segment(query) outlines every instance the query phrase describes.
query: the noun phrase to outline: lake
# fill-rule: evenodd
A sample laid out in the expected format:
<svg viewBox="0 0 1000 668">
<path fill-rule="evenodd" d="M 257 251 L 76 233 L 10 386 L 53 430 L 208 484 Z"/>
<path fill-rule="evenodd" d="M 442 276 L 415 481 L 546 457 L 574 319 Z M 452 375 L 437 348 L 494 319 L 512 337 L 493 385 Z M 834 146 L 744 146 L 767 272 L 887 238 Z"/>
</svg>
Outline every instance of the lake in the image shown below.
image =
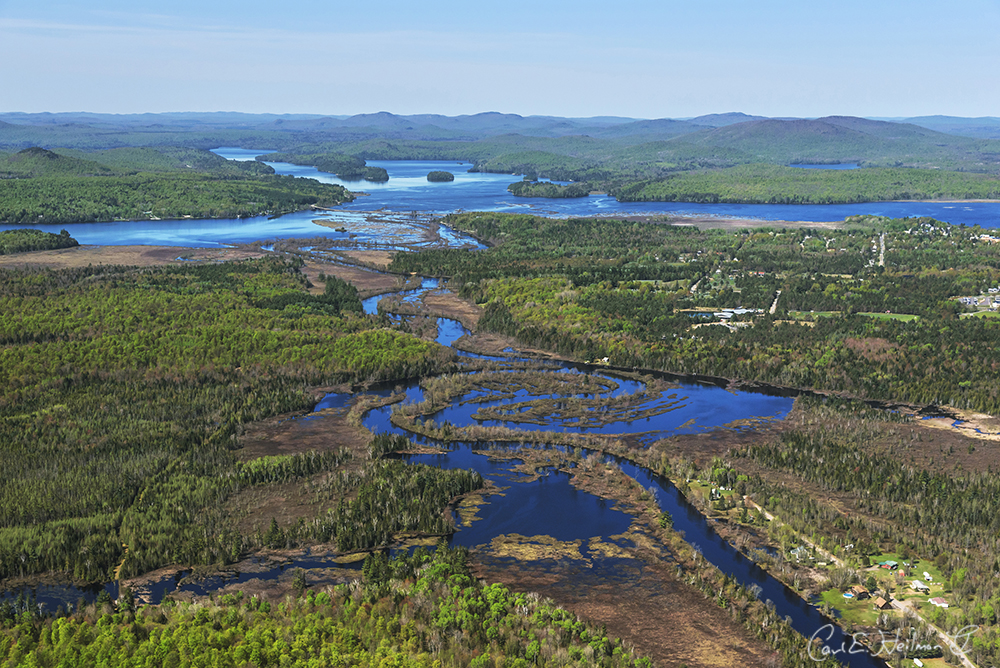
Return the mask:
<svg viewBox="0 0 1000 668">
<path fill-rule="evenodd" d="M 140 221 L 32 226 L 51 233 L 65 229 L 82 244 L 105 245 L 145 244 L 190 247 L 216 247 L 275 238 L 345 238 L 349 235 L 312 222 L 361 224 L 374 214 L 394 220 L 404 229 L 409 218 L 417 214 L 439 216 L 458 211 L 492 211 L 562 217 L 671 214 L 692 217 L 735 218 L 774 221 L 836 222 L 854 215 L 877 215 L 895 218 L 928 216 L 951 224 L 1000 228 L 1000 202 L 886 202 L 834 205 L 711 204 L 660 202 L 620 202 L 604 194 L 570 199 L 518 198 L 506 191 L 508 185 L 521 179 L 518 175 L 470 173 L 471 164 L 451 161 L 369 161 L 367 165 L 385 168 L 390 176 L 389 182 L 345 181 L 312 168 L 282 163 L 268 163 L 279 173 L 343 185 L 352 191 L 366 193 L 330 212 L 303 211 L 274 218 Z M 214 151 L 228 159 L 247 160 L 268 151 L 221 148 Z M 426 181 L 428 171 L 445 170 L 455 174 L 455 181 L 440 184 Z M 448 231 L 450 245 L 472 247 L 479 245 L 469 237 Z M 363 233 L 357 240 L 391 250 L 395 247 Z M 0 225 L 0 229 L 15 229 L 24 225 Z"/>
</svg>

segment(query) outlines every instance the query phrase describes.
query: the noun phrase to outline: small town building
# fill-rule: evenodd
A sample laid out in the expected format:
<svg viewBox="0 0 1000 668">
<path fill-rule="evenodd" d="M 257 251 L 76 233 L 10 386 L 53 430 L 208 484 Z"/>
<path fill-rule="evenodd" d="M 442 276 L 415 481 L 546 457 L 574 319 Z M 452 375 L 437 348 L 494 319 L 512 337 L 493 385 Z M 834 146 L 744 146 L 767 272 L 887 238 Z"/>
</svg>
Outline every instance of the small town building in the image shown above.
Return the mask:
<svg viewBox="0 0 1000 668">
<path fill-rule="evenodd" d="M 933 581 L 933 578 L 930 573 L 929 573 L 925 571 L 923 574 L 925 581 L 929 582 Z"/>
<path fill-rule="evenodd" d="M 889 560 L 890 561 L 884 561 L 879 563 L 879 567 L 884 569 L 891 570 L 898 570 L 898 562 Z"/>
<path fill-rule="evenodd" d="M 938 597 L 930 598 L 929 602 L 934 605 L 938 607 L 947 608 L 950 606 L 945 599 Z"/>
<path fill-rule="evenodd" d="M 925 582 L 918 580 L 914 580 L 911 584 L 911 588 L 916 591 L 921 592 L 929 592 L 930 588 Z"/>
<path fill-rule="evenodd" d="M 892 610 L 892 604 L 888 601 L 882 597 L 878 597 L 874 603 L 874 608 L 877 610 Z"/>
<path fill-rule="evenodd" d="M 854 585 L 848 590 L 853 596 L 857 600 L 862 600 L 870 598 L 870 594 L 868 590 L 864 587 L 860 585 Z"/>
<path fill-rule="evenodd" d="M 811 559 L 811 554 L 808 548 L 804 546 L 800 546 L 791 550 L 790 550 L 789 554 L 798 561 L 801 561 Z"/>
</svg>

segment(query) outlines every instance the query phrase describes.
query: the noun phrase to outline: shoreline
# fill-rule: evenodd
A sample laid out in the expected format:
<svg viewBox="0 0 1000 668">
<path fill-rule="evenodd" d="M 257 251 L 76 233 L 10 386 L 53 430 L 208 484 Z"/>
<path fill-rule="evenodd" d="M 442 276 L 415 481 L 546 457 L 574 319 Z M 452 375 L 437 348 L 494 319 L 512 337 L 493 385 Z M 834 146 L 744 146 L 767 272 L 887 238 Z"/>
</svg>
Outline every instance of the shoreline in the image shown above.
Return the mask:
<svg viewBox="0 0 1000 668">
<path fill-rule="evenodd" d="M 801 206 L 824 207 L 873 204 L 1000 204 L 1000 199 L 963 199 L 945 198 L 941 199 L 898 199 L 851 202 L 816 203 L 807 202 L 791 204 L 745 201 L 724 201 L 707 203 L 693 200 L 667 200 L 615 201 L 622 204 L 696 204 L 795 207 Z M 759 218 L 699 213 L 653 212 L 628 212 L 622 211 L 578 216 L 568 214 L 551 217 L 607 218 L 636 218 L 660 216 L 688 217 L 736 221 L 756 221 L 785 224 L 808 225 L 838 223 L 844 220 L 814 221 L 768 220 Z M 231 217 L 185 215 L 178 217 L 115 218 L 111 220 L 53 223 L 41 222 L 36 225 L 96 225 L 112 223 L 177 222 L 232 220 Z M 341 206 L 352 202 L 358 197 L 372 196 L 365 191 L 349 191 L 353 198 L 333 205 L 312 204 L 275 213 L 263 212 L 235 219 L 248 220 L 256 218 L 277 219 L 287 215 L 311 211 L 334 213 L 344 211 Z M 609 196 L 602 192 L 593 192 L 581 198 L 551 198 L 532 196 L 516 196 L 522 199 L 542 201 L 562 201 L 568 199 L 584 199 L 592 195 Z M 8 226 L 12 229 L 33 228 L 36 224 L 22 224 L 0 220 L 0 227 Z M 468 211 L 462 209 L 439 214 L 432 211 L 421 212 L 439 221 L 449 214 Z M 402 210 L 383 209 L 378 212 L 408 213 Z M 359 211 L 364 214 L 378 213 L 376 211 Z M 542 213 L 530 213 L 542 217 L 550 217 Z"/>
</svg>

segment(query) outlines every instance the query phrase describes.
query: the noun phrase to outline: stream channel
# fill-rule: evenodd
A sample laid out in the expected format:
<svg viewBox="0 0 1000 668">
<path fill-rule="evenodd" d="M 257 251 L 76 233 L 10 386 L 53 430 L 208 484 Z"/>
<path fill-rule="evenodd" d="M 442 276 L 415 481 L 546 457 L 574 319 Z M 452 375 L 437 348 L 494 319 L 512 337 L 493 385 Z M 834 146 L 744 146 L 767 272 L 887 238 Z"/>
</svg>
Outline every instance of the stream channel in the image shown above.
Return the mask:
<svg viewBox="0 0 1000 668">
<path fill-rule="evenodd" d="M 532 563 L 532 568 L 558 569 L 566 559 L 579 561 L 574 586 L 584 590 L 592 584 L 615 583 L 644 568 L 640 561 L 596 548 L 599 544 L 628 546 L 625 534 L 633 518 L 606 500 L 571 486 L 568 473 L 549 469 L 533 480 L 514 470 L 518 462 L 491 458 L 468 443 L 440 443 L 399 429 L 390 422 L 393 404 L 368 411 L 362 422 L 370 431 L 403 434 L 416 442 L 445 449 L 441 454 L 404 455 L 404 460 L 446 468 L 475 469 L 503 491 L 488 497 L 471 523 L 459 523 L 450 543 L 489 551 L 491 541 L 501 536 L 541 537 L 583 545 L 578 554 Z M 592 429 L 573 425 L 574 420 L 554 416 L 544 425 L 474 419 L 473 411 L 551 397 L 532 395 L 524 389 L 491 401 L 480 392 L 460 397 L 430 419 L 462 426 L 477 424 L 550 431 L 634 435 L 642 439 L 661 438 L 672 434 L 705 432 L 734 422 L 782 419 L 791 409 L 794 398 L 777 390 L 744 391 L 662 374 L 674 387 L 658 396 L 635 398 L 632 407 L 647 416 L 636 420 L 623 419 Z M 760 599 L 767 601 L 807 639 L 830 623 L 818 610 L 719 537 L 707 519 L 666 479 L 627 461 L 604 457 L 651 492 L 662 510 L 673 516 L 674 526 L 709 562 L 746 587 L 758 586 Z M 308 553 L 278 565 L 261 559 L 251 573 L 230 572 L 206 578 L 189 578 L 186 570 L 135 591 L 146 600 L 158 601 L 170 593 L 185 592 L 198 596 L 253 580 L 275 580 L 289 569 L 360 568 L 360 562 L 345 564 L 329 556 Z M 5 599 L 22 593 L 48 609 L 75 605 L 80 598 L 92 601 L 102 589 L 117 599 L 117 582 L 85 588 L 64 584 L 41 583 L 5 593 Z M 603 398 L 626 398 L 644 390 L 642 382 L 614 375 L 613 370 L 582 364 L 549 362 L 547 372 L 558 374 L 587 374 L 608 389 Z M 327 394 L 311 413 L 294 419 L 305 429 L 322 429 L 323 410 L 350 405 L 351 394 Z M 403 403 L 423 401 L 423 393 L 417 380 L 405 385 L 392 385 L 365 392 L 385 397 L 405 392 Z M 459 322 L 439 317 L 437 342 L 449 347 L 467 331 Z M 851 667 L 886 666 L 882 660 L 864 652 L 837 657 Z M 408 301 L 419 301 L 426 292 L 439 288 L 437 279 L 425 279 L 419 289 L 395 293 Z M 822 632 L 829 648 L 852 647 L 851 638 L 834 625 L 832 633 Z M 375 313 L 381 295 L 364 301 L 365 313 Z M 519 361 L 515 358 L 489 357 L 499 362 Z M 479 357 L 457 349 L 459 356 Z"/>
<path fill-rule="evenodd" d="M 511 534 L 580 543 L 580 552 L 549 561 L 554 575 L 565 561 L 577 561 L 582 566 L 574 570 L 574 585 L 584 591 L 592 584 L 616 583 L 643 569 L 643 563 L 598 546 L 625 545 L 632 518 L 607 501 L 571 486 L 569 474 L 555 470 L 541 471 L 536 480 L 515 471 L 516 462 L 493 459 L 465 443 L 438 444 L 402 431 L 390 423 L 392 405 L 370 411 L 363 420 L 370 431 L 402 433 L 420 443 L 444 448 L 443 454 L 407 455 L 405 460 L 447 468 L 473 468 L 504 490 L 479 507 L 475 521 L 461 524 L 450 540 L 454 544 L 488 550 L 493 539 Z M 792 407 L 793 398 L 777 389 L 752 391 L 734 390 L 713 383 L 662 375 L 676 387 L 657 396 L 637 397 L 621 419 L 596 426 L 553 413 L 545 424 L 477 420 L 472 413 L 488 408 L 499 409 L 528 400 L 565 398 L 536 396 L 523 389 L 495 399 L 476 394 L 459 398 L 430 419 L 458 426 L 477 424 L 546 431 L 633 435 L 645 442 L 674 434 L 707 432 L 725 425 L 782 419 Z M 337 212 L 291 214 L 276 220 L 254 219 L 223 221 L 158 221 L 64 226 L 83 243 L 111 244 L 152 243 L 209 247 L 265 238 L 336 236 L 342 233 L 312 224 L 317 217 L 362 216 L 384 206 L 377 185 L 365 184 L 372 194 Z M 621 470 L 641 484 L 674 519 L 674 526 L 708 561 L 742 585 L 760 587 L 760 598 L 769 602 L 807 639 L 831 623 L 818 610 L 720 538 L 708 520 L 667 480 L 627 461 L 614 460 Z M 906 203 L 905 211 L 892 208 L 904 203 L 863 205 L 874 210 L 842 211 L 838 207 L 781 208 L 782 216 L 764 208 L 675 206 L 657 202 L 655 210 L 691 214 L 809 220 L 839 219 L 854 213 L 882 213 L 886 215 L 935 215 L 948 221 L 950 213 L 962 212 L 950 222 L 995 226 L 1000 210 L 998 203 Z M 278 565 L 261 559 L 250 572 L 231 572 L 202 579 L 188 578 L 190 571 L 182 571 L 135 592 L 147 600 L 158 601 L 174 591 L 204 596 L 223 588 L 255 580 L 274 580 L 291 568 L 360 570 L 360 563 L 343 564 L 330 556 L 307 553 Z M 504 190 L 510 176 L 474 174 L 456 170 L 459 184 L 493 202 L 486 210 L 519 210 L 560 215 L 585 213 L 561 207 L 617 210 L 647 209 L 591 197 L 579 202 L 545 202 L 553 211 L 536 210 L 533 202 L 514 202 Z M 40 583 L 0 594 L 6 600 L 23 594 L 49 610 L 74 605 L 80 598 L 91 601 L 103 590 L 117 599 L 118 587 L 114 582 L 85 588 L 59 583 Z M 555 374 L 589 374 L 607 389 L 603 398 L 623 398 L 643 391 L 643 384 L 600 367 L 552 362 L 545 371 Z M 423 204 L 417 194 L 439 201 L 445 189 L 438 184 L 428 185 L 423 175 L 437 163 L 415 163 L 408 181 L 396 177 L 394 164 L 392 184 L 407 201 L 394 203 L 393 210 L 422 210 Z M 886 666 L 882 660 L 864 652 L 845 654 L 853 640 L 834 625 L 832 633 L 822 632 L 828 648 L 841 651 L 836 657 L 851 667 Z M 307 429 L 322 429 L 324 409 L 348 406 L 353 398 L 348 393 L 324 396 L 311 414 L 294 419 Z M 456 320 L 438 319 L 438 343 L 449 347 L 467 331 Z M 396 392 L 406 392 L 405 402 L 422 402 L 424 394 L 416 381 L 402 387 L 391 386 L 367 391 L 387 397 Z M 424 279 L 419 288 L 396 293 L 405 302 L 419 302 L 426 292 L 440 288 L 437 279 Z M 443 227 L 449 246 L 482 247 L 477 241 Z M 315 169 L 276 164 L 280 173 L 317 177 Z M 375 314 L 384 294 L 363 301 L 364 313 Z M 449 209 L 471 208 L 465 200 Z M 542 560 L 532 568 L 551 568 Z M 516 360 L 496 357 L 498 363 Z M 404 224 L 407 214 L 396 214 Z M 459 355 L 478 357 L 458 350 Z"/>
</svg>

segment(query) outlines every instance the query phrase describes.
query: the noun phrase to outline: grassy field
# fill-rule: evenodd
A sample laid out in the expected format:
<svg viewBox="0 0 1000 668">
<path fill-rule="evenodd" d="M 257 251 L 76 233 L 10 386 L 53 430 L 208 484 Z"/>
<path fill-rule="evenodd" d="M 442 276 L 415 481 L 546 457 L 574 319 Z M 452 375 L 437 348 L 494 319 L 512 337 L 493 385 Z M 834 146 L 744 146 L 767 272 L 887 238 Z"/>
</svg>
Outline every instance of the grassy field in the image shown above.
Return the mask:
<svg viewBox="0 0 1000 668">
<path fill-rule="evenodd" d="M 919 316 L 911 314 L 883 313 L 861 312 L 858 314 L 879 319 L 890 319 L 903 321 L 905 322 L 919 319 Z"/>
<path fill-rule="evenodd" d="M 811 317 L 831 317 L 835 315 L 839 315 L 841 311 L 788 311 L 789 317 L 795 319 L 805 319 Z"/>
<path fill-rule="evenodd" d="M 919 319 L 919 316 L 911 314 L 888 313 L 860 312 L 858 314 L 878 319 L 889 320 L 889 319 L 903 321 L 905 322 Z M 831 317 L 835 315 L 839 315 L 841 311 L 788 311 L 789 317 L 795 319 L 803 319 L 821 317 Z"/>
<path fill-rule="evenodd" d="M 963 313 L 958 316 L 961 318 L 969 318 L 973 317 L 984 318 L 996 318 L 1000 317 L 1000 312 L 996 311 L 979 311 L 974 313 Z"/>
<path fill-rule="evenodd" d="M 838 588 L 833 588 L 820 593 L 821 600 L 832 608 L 838 611 L 841 615 L 842 622 L 862 626 L 874 626 L 879 613 L 875 611 L 872 598 L 861 600 L 848 599 L 843 597 L 843 593 Z"/>
<path fill-rule="evenodd" d="M 940 570 L 933 562 L 911 557 L 905 558 L 897 553 L 893 553 L 888 552 L 880 555 L 871 556 L 870 559 L 873 566 L 885 561 L 895 561 L 900 565 L 900 569 L 906 572 L 907 581 L 917 578 L 922 580 L 924 571 L 929 573 L 932 577 L 934 582 L 942 582 L 942 576 Z M 903 563 L 910 563 L 911 567 L 905 567 Z"/>
</svg>

